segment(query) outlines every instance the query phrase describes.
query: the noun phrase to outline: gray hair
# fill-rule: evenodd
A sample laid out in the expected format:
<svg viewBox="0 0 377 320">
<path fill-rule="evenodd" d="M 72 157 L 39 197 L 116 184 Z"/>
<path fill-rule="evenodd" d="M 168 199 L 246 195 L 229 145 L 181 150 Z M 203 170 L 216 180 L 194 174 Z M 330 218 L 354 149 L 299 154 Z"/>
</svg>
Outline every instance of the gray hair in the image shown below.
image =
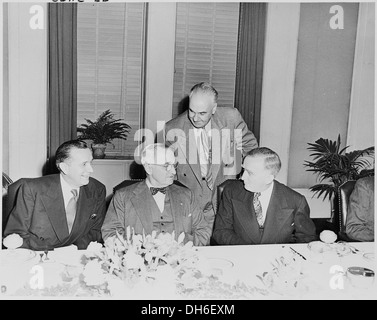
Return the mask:
<svg viewBox="0 0 377 320">
<path fill-rule="evenodd" d="M 271 172 L 271 173 L 275 178 L 279 172 L 281 168 L 281 162 L 280 158 L 277 153 L 270 149 L 266 147 L 259 147 L 254 149 L 253 149 L 246 154 L 245 158 L 249 156 L 252 157 L 260 157 L 264 158 L 265 169 Z"/>
<path fill-rule="evenodd" d="M 145 147 L 142 151 L 141 154 L 141 158 L 140 160 L 142 165 L 149 164 L 165 164 L 166 162 L 166 150 L 170 150 L 174 153 L 173 148 L 169 147 L 162 143 L 153 143 L 155 144 L 150 144 Z M 159 152 L 160 152 L 163 151 L 164 153 L 163 157 L 159 158 L 157 157 Z"/>
<path fill-rule="evenodd" d="M 193 86 L 190 91 L 189 97 L 191 98 L 193 94 L 199 92 L 204 93 L 210 95 L 212 95 L 214 99 L 214 102 L 217 103 L 218 96 L 218 92 L 217 91 L 210 83 L 206 82 L 202 82 Z"/>
</svg>

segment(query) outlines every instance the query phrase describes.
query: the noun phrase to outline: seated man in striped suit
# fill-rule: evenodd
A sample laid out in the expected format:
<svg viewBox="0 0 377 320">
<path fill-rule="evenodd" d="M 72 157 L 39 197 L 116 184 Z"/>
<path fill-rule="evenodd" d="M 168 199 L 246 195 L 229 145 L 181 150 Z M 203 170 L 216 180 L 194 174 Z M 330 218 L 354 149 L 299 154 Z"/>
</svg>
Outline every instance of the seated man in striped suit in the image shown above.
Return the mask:
<svg viewBox="0 0 377 320">
<path fill-rule="evenodd" d="M 170 233 L 175 232 L 176 238 L 183 232 L 185 233 L 185 242 L 192 241 L 197 246 L 208 245 L 211 231 L 196 203 L 193 194 L 188 188 L 174 184 L 173 183 L 176 172 L 176 161 L 173 150 L 168 148 L 163 144 L 151 144 L 144 149 L 141 155 L 141 161 L 148 177 L 145 180 L 123 188 L 119 189 L 115 194 L 111 201 L 102 229 L 102 235 L 105 240 L 109 237 L 114 236 L 117 231 L 125 237 L 126 227 L 130 227 L 134 229 L 135 234 L 151 234 L 153 230 L 162 233 Z"/>
</svg>

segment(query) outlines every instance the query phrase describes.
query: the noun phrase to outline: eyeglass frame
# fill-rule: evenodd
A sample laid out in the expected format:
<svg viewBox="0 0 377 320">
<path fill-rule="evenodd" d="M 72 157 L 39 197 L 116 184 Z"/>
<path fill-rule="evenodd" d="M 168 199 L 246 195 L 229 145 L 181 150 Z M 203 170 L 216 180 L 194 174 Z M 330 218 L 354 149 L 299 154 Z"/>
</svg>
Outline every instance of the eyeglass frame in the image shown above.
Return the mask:
<svg viewBox="0 0 377 320">
<path fill-rule="evenodd" d="M 157 164 L 149 163 L 149 165 L 154 165 L 164 167 L 166 171 L 168 171 L 172 169 L 173 167 L 176 170 L 178 166 L 179 163 L 177 162 L 173 164 L 169 163 L 161 164 Z"/>
</svg>

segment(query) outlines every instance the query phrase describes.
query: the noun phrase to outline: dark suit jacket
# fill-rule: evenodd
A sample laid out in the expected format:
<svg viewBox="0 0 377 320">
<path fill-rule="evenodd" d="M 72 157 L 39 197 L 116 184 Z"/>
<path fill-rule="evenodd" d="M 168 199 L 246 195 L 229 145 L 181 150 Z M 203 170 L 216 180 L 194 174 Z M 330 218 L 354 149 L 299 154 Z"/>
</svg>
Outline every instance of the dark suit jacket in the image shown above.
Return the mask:
<svg viewBox="0 0 377 320">
<path fill-rule="evenodd" d="M 143 181 L 118 190 L 112 199 L 102 229 L 102 235 L 105 240 L 109 237 L 115 235 L 116 230 L 121 234 L 125 234 L 125 231 L 128 226 L 134 228 L 135 234 L 151 234 L 153 229 L 152 206 L 155 206 L 155 201 L 145 181 Z M 209 244 L 210 234 L 211 230 L 205 222 L 203 214 L 198 208 L 194 200 L 192 193 L 188 188 L 172 184 L 167 188 L 167 193 L 171 202 L 171 205 L 174 221 L 175 234 L 177 238 L 184 231 L 186 236 L 186 241 L 191 240 L 196 245 L 205 245 Z"/>
<path fill-rule="evenodd" d="M 242 181 L 237 181 L 230 183 L 225 187 L 220 205 L 219 210 L 216 216 L 213 236 L 216 242 L 223 245 L 262 244 L 304 242 L 309 242 L 316 239 L 315 226 L 310 217 L 310 210 L 305 197 L 275 180 L 269 205 L 267 210 L 263 235 L 261 236 L 259 231 L 259 227 L 253 207 L 253 193 L 246 190 Z"/>
<path fill-rule="evenodd" d="M 211 128 L 220 133 L 219 139 L 212 138 L 212 174 L 214 185 L 212 195 L 212 199 L 201 199 L 203 194 L 201 179 L 200 165 L 197 156 L 197 149 L 194 132 L 190 129 L 194 128 L 188 117 L 187 111 L 166 123 L 165 129 L 165 140 L 167 145 L 172 145 L 178 152 L 178 159 L 179 165 L 177 169 L 177 180 L 185 185 L 194 192 L 195 197 L 202 206 L 212 200 L 214 209 L 216 208 L 217 186 L 228 179 L 234 179 L 241 169 L 242 155 L 259 146 L 254 135 L 248 128 L 240 113 L 236 108 L 224 107 L 217 107 L 215 114 L 211 117 Z M 239 129 L 241 134 L 238 139 L 234 129 Z M 239 152 L 233 152 L 236 148 Z M 221 136 L 222 132 L 225 135 Z"/>
<path fill-rule="evenodd" d="M 105 199 L 106 193 L 105 186 L 97 180 L 90 178 L 89 184 L 81 187 L 77 207 L 77 212 L 74 224 L 72 228 L 72 232 L 69 235 L 63 196 L 60 181 L 60 174 L 55 174 L 37 178 L 23 179 L 19 188 L 15 205 L 10 214 L 8 222 L 5 229 L 4 236 L 14 233 L 18 234 L 25 240 L 22 247 L 34 250 L 43 250 L 48 246 L 50 249 L 75 244 L 80 249 L 86 249 L 88 245 L 91 241 L 102 241 L 101 234 L 101 227 L 106 214 Z"/>
<path fill-rule="evenodd" d="M 352 193 L 351 194 L 349 202 L 349 210 L 346 221 L 346 235 L 352 239 L 359 241 L 374 241 L 374 175 L 369 177 L 365 177 L 357 180 Z"/>
</svg>

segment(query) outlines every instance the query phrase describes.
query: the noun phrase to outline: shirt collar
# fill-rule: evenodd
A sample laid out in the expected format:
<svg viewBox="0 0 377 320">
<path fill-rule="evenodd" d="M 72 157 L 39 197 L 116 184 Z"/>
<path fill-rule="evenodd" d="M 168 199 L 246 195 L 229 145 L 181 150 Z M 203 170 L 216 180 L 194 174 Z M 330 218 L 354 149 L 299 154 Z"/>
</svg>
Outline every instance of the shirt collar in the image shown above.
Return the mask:
<svg viewBox="0 0 377 320">
<path fill-rule="evenodd" d="M 76 189 L 79 195 L 80 189 L 81 188 L 74 188 L 68 184 L 61 173 L 60 175 L 60 181 L 63 193 L 64 194 L 68 194 L 72 195 L 71 191 L 72 189 Z"/>
</svg>

